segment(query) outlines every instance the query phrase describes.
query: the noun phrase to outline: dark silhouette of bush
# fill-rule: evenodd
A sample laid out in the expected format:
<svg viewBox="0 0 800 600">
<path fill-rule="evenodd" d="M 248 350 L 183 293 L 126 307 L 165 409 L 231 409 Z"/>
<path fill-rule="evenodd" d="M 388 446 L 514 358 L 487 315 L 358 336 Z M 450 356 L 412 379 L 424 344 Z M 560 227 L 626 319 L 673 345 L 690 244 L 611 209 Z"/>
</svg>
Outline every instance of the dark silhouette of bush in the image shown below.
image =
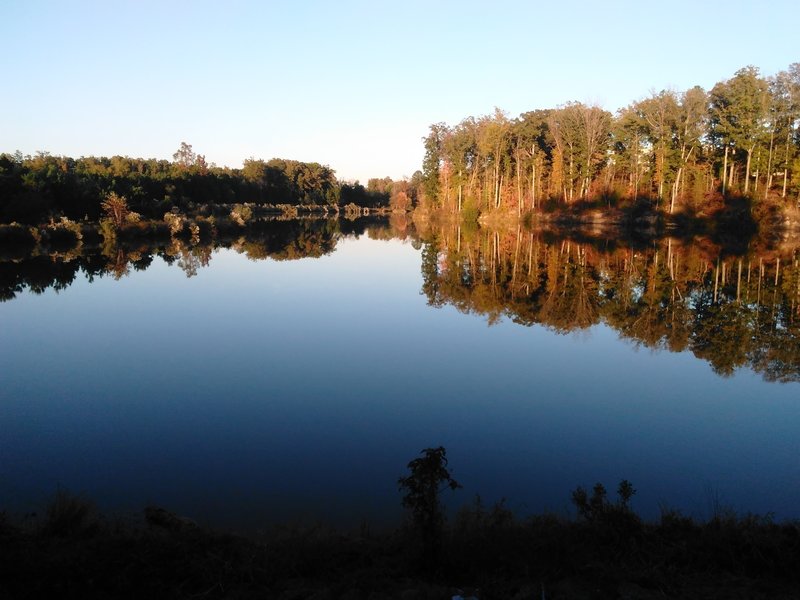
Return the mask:
<svg viewBox="0 0 800 600">
<path fill-rule="evenodd" d="M 618 502 L 608 501 L 606 488 L 599 482 L 593 487 L 591 497 L 581 485 L 572 492 L 572 501 L 578 511 L 579 516 L 587 522 L 594 525 L 613 529 L 619 533 L 632 533 L 641 526 L 641 520 L 630 507 L 630 501 L 636 491 L 628 480 L 621 480 L 617 488 Z"/>
<path fill-rule="evenodd" d="M 146 509 L 143 520 L 97 518 L 89 501 L 60 490 L 55 496 L 38 527 L 31 527 L 27 516 L 20 522 L 0 511 L 0 598 L 264 598 L 451 598 L 448 589 L 480 588 L 485 598 L 596 598 L 600 597 L 659 598 L 796 598 L 800 583 L 800 529 L 797 522 L 776 524 L 768 517 L 725 515 L 704 523 L 665 509 L 660 522 L 641 524 L 635 536 L 619 535 L 608 515 L 633 511 L 628 504 L 635 491 L 624 481 L 617 502 L 610 502 L 602 485 L 577 497 L 588 518 L 581 515 L 577 520 L 550 514 L 517 519 L 501 502 L 487 509 L 478 501 L 459 512 L 451 527 L 442 527 L 442 543 L 438 564 L 405 562 L 410 538 L 392 530 L 373 533 L 367 528 L 348 533 L 319 525 L 308 527 L 284 526 L 246 536 L 215 532 L 161 509 Z M 436 489 L 452 488 L 453 479 L 436 449 L 427 449 L 415 464 L 419 468 L 438 465 L 448 474 Z"/>
<path fill-rule="evenodd" d="M 462 487 L 452 476 L 447 467 L 448 463 L 445 447 L 423 449 L 422 456 L 408 463 L 410 475 L 398 479 L 399 489 L 406 492 L 402 500 L 403 507 L 410 510 L 412 523 L 415 530 L 421 537 L 423 548 L 423 560 L 432 565 L 437 560 L 445 518 L 444 510 L 440 498 L 441 492 L 448 488 L 453 491 Z"/>
<path fill-rule="evenodd" d="M 89 535 L 97 530 L 94 505 L 89 501 L 64 490 L 58 490 L 54 495 L 46 508 L 44 522 L 41 529 L 43 536 L 64 537 Z"/>
</svg>

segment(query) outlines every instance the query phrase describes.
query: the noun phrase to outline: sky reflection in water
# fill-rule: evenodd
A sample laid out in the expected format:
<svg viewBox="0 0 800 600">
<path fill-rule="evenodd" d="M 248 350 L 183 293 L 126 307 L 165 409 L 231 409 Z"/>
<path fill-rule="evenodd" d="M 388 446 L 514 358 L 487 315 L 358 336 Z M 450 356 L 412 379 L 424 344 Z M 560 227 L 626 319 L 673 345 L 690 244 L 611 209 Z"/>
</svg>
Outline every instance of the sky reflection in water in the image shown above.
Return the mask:
<svg viewBox="0 0 800 600">
<path fill-rule="evenodd" d="M 122 278 L 78 279 L 61 293 L 23 294 L 0 305 L 1 436 L 0 485 L 4 506 L 22 511 L 38 504 L 59 485 L 92 497 L 104 510 L 135 511 L 152 502 L 206 523 L 248 527 L 296 518 L 319 518 L 343 524 L 397 519 L 401 513 L 396 480 L 423 447 L 445 445 L 454 475 L 465 487 L 453 497 L 453 505 L 468 503 L 477 492 L 487 504 L 505 497 L 509 507 L 520 512 L 569 510 L 569 490 L 601 480 L 611 489 L 625 477 L 639 490 L 633 505 L 647 516 L 656 516 L 660 502 L 703 517 L 716 497 L 740 511 L 775 512 L 779 518 L 796 517 L 800 490 L 800 385 L 771 383 L 745 368 L 724 379 L 691 354 L 639 349 L 604 323 L 564 336 L 539 325 L 524 327 L 505 319 L 490 328 L 482 315 L 464 315 L 449 304 L 433 309 L 421 292 L 420 253 L 410 242 L 342 239 L 332 254 L 317 259 L 252 261 L 232 250 L 215 250 L 209 266 L 190 279 L 157 257 L 149 269 Z"/>
</svg>

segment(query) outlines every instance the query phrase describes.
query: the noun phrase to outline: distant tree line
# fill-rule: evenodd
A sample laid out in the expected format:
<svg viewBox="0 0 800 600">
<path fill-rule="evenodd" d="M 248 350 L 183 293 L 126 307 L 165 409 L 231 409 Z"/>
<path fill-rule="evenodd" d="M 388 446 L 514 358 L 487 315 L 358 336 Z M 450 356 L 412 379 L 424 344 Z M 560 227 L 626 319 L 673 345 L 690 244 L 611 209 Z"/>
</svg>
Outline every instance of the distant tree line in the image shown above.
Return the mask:
<svg viewBox="0 0 800 600">
<path fill-rule="evenodd" d="M 718 83 L 708 92 L 697 86 L 683 92 L 664 90 L 621 109 L 614 115 L 596 106 L 574 102 L 555 108 L 525 112 L 514 120 L 497 108 L 492 116 L 468 117 L 453 127 L 443 123 L 433 124 L 424 142 L 422 189 L 427 206 L 452 211 L 485 211 L 503 209 L 522 212 L 543 208 L 544 203 L 570 203 L 648 199 L 663 212 L 700 211 L 710 198 L 733 195 L 745 196 L 757 200 L 772 196 L 800 204 L 800 62 L 772 77 L 764 78 L 752 65 L 737 71 L 732 78 Z"/>
<path fill-rule="evenodd" d="M 394 205 L 410 208 L 414 193 L 406 181 L 371 180 L 366 188 L 357 183 L 343 183 L 336 179 L 334 169 L 318 163 L 281 159 L 264 160 L 252 158 L 244 161 L 241 170 L 208 165 L 204 156 L 195 153 L 185 141 L 173 156 L 173 161 L 116 156 L 71 158 L 40 152 L 34 156 L 0 153 L 0 222 L 34 224 L 63 216 L 76 220 L 84 219 L 97 220 L 103 215 L 102 202 L 111 194 L 126 198 L 128 208 L 146 218 L 160 218 L 174 207 L 187 213 L 197 206 L 242 203 L 281 205 L 343 206 L 349 204 L 370 208 L 388 206 L 394 195 Z"/>
</svg>

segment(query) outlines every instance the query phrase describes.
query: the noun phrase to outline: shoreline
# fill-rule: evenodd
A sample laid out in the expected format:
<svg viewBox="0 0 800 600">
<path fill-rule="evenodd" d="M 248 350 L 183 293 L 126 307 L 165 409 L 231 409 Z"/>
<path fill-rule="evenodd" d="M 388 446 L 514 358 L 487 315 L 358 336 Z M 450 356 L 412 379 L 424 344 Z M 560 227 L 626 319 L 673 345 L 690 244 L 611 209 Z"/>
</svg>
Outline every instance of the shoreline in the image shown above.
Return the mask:
<svg viewBox="0 0 800 600">
<path fill-rule="evenodd" d="M 582 598 L 737 597 L 792 598 L 800 582 L 796 566 L 800 556 L 800 521 L 774 523 L 768 516 L 738 515 L 723 507 L 709 521 L 701 522 L 666 509 L 657 521 L 643 521 L 626 503 L 606 501 L 571 518 L 545 514 L 519 519 L 501 503 L 488 508 L 477 502 L 462 508 L 443 530 L 434 554 L 425 552 L 422 540 L 410 524 L 378 532 L 363 524 L 359 530 L 343 531 L 321 524 L 304 527 L 283 524 L 259 535 L 232 534 L 204 527 L 159 507 L 146 507 L 138 524 L 103 517 L 84 499 L 60 490 L 42 515 L 17 522 L 0 512 L 0 590 L 6 598 L 32 597 L 43 593 L 65 597 L 109 597 L 364 598 L 451 598 L 461 589 L 479 589 L 479 598 Z"/>
</svg>

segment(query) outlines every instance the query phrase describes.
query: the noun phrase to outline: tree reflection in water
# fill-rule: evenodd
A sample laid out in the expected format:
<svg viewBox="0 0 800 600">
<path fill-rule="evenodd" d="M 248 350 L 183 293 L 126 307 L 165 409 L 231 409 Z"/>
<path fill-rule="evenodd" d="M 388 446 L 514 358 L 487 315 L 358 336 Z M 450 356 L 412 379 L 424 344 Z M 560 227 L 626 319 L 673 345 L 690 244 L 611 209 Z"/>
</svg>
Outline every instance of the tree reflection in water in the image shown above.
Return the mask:
<svg viewBox="0 0 800 600">
<path fill-rule="evenodd" d="M 422 290 L 431 306 L 454 305 L 460 312 L 483 315 L 491 325 L 506 317 L 522 326 L 542 325 L 560 333 L 579 331 L 601 323 L 614 328 L 621 337 L 648 348 L 678 352 L 687 350 L 710 364 L 715 372 L 726 377 L 739 368 L 748 367 L 770 381 L 800 381 L 800 251 L 795 247 L 727 255 L 706 239 L 686 244 L 670 238 L 637 245 L 620 240 L 582 241 L 559 239 L 516 226 L 505 231 L 451 226 L 417 235 L 412 222 L 395 214 L 390 220 L 342 221 L 320 219 L 270 222 L 255 226 L 237 238 L 205 240 L 173 238 L 157 246 L 146 242 L 106 244 L 60 252 L 45 252 L 38 248 L 27 258 L 0 259 L 0 300 L 7 302 L 26 290 L 35 293 L 68 288 L 81 272 L 90 280 L 107 275 L 118 279 L 149 267 L 155 255 L 183 270 L 189 278 L 208 265 L 216 248 L 231 248 L 253 260 L 289 260 L 323 256 L 333 251 L 341 237 L 365 234 L 374 239 L 411 238 L 421 250 Z"/>
<path fill-rule="evenodd" d="M 724 257 L 710 244 L 682 244 L 668 238 L 643 247 L 629 246 L 623 242 L 581 243 L 566 239 L 554 240 L 527 231 L 466 231 L 456 228 L 431 235 L 423 245 L 422 288 L 432 306 L 452 305 L 462 312 L 484 315 L 490 325 L 505 317 L 524 326 L 540 324 L 560 333 L 579 331 L 601 323 L 611 326 L 623 337 L 648 348 L 690 352 L 709 362 L 715 372 L 726 377 L 742 366 L 752 369 L 771 381 L 800 381 L 800 254 L 797 249 Z"/>
</svg>

